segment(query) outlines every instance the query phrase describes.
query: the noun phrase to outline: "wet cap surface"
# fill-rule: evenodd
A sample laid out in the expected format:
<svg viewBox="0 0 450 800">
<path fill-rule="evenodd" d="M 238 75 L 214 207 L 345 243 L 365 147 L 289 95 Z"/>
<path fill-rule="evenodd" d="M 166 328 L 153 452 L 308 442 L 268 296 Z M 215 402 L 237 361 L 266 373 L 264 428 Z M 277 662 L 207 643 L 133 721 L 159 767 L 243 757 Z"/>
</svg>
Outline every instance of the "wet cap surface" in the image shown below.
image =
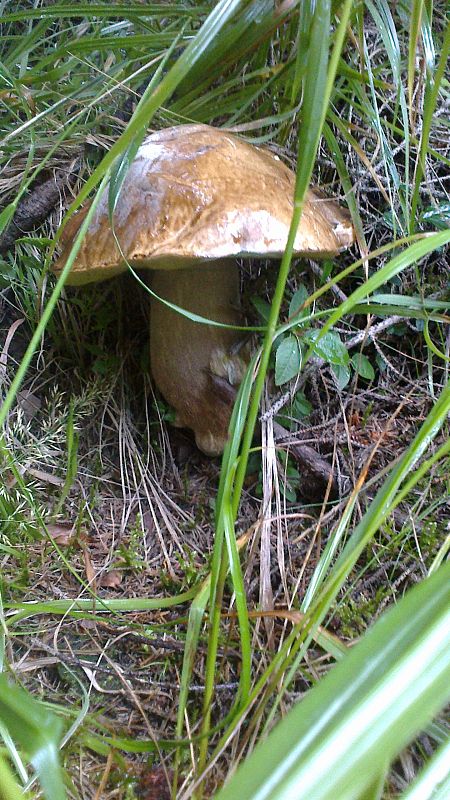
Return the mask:
<svg viewBox="0 0 450 800">
<path fill-rule="evenodd" d="M 139 149 L 122 185 L 114 214 L 114 229 L 124 255 L 133 268 L 173 269 L 190 266 L 194 263 L 233 256 L 281 257 L 286 245 L 293 209 L 295 175 L 279 158 L 267 150 L 245 142 L 233 134 L 205 125 L 186 125 L 160 131 L 147 137 Z M 295 253 L 317 258 L 334 255 L 352 244 L 354 233 L 348 211 L 311 188 L 307 194 L 303 214 L 295 242 Z M 127 269 L 112 233 L 108 213 L 108 187 L 100 200 L 68 279 L 69 284 L 81 284 L 104 279 Z M 64 265 L 85 211 L 77 215 L 63 237 L 64 251 L 53 267 L 58 273 Z"/>
</svg>

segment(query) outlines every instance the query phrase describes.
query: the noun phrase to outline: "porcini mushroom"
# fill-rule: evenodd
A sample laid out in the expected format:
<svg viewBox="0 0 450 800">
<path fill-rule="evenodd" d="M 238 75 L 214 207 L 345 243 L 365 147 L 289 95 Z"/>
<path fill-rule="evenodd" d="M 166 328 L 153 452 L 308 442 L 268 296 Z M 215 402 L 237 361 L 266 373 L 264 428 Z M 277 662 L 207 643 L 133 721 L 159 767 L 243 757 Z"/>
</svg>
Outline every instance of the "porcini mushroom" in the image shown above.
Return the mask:
<svg viewBox="0 0 450 800">
<path fill-rule="evenodd" d="M 250 144 L 223 130 L 198 124 L 166 129 L 150 135 L 139 148 L 124 180 L 114 213 L 114 230 L 123 254 L 118 249 L 109 222 L 107 189 L 99 202 L 67 281 L 74 286 L 109 278 L 127 269 L 127 262 L 135 269 L 153 269 L 151 288 L 160 297 L 202 317 L 231 325 L 242 325 L 239 309 L 239 276 L 236 258 L 254 257 L 279 258 L 284 251 L 292 215 L 295 175 L 272 151 Z M 193 429 L 198 447 L 211 456 L 223 452 L 234 395 L 245 368 L 246 356 L 238 349 L 243 335 L 240 331 L 195 323 L 152 298 L 150 331 L 151 369 L 155 384 L 176 413 L 176 425 Z M 295 243 L 295 253 L 314 258 L 333 256 L 353 243 L 354 231 L 347 211 L 315 190 L 309 189 Z M 64 251 L 53 267 L 57 273 L 63 268 L 80 222 L 76 216 L 64 241 Z"/>
</svg>

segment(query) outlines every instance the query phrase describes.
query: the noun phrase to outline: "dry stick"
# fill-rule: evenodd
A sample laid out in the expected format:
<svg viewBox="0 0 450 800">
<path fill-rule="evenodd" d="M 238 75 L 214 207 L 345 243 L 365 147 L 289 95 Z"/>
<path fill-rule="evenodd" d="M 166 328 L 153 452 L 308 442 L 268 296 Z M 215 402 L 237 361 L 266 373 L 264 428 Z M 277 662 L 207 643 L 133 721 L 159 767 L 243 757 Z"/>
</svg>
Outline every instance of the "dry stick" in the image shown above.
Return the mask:
<svg viewBox="0 0 450 800">
<path fill-rule="evenodd" d="M 338 285 L 333 283 L 330 288 L 331 290 L 336 296 L 340 302 L 345 302 L 348 298 Z M 323 280 L 323 271 L 319 265 L 313 261 L 309 261 L 309 267 L 311 271 Z M 330 283 L 330 277 L 324 282 L 326 283 Z"/>
<path fill-rule="evenodd" d="M 367 338 L 373 339 L 381 332 L 392 325 L 396 324 L 404 319 L 401 315 L 393 315 L 363 331 L 361 331 L 349 340 L 345 345 L 347 349 L 351 349 L 359 344 Z"/>
<path fill-rule="evenodd" d="M 94 800 L 100 800 L 104 795 L 104 793 L 111 769 L 113 761 L 113 752 L 114 751 L 110 750 L 107 757 L 107 761 L 105 767 L 100 783 L 95 794 Z"/>
<path fill-rule="evenodd" d="M 3 348 L 0 354 L 0 386 L 6 378 L 7 374 L 8 351 L 12 340 L 18 327 L 24 323 L 25 318 L 19 318 L 12 324 L 7 334 L 4 344 Z"/>
<path fill-rule="evenodd" d="M 303 469 L 305 473 L 309 476 L 310 480 L 314 479 L 319 485 L 317 488 L 317 495 L 323 497 L 329 484 L 329 494 L 332 500 L 337 498 L 337 488 L 332 468 L 328 460 L 323 457 L 308 445 L 294 441 L 290 441 L 291 433 L 274 421 L 273 428 L 277 444 L 286 449 Z"/>
</svg>

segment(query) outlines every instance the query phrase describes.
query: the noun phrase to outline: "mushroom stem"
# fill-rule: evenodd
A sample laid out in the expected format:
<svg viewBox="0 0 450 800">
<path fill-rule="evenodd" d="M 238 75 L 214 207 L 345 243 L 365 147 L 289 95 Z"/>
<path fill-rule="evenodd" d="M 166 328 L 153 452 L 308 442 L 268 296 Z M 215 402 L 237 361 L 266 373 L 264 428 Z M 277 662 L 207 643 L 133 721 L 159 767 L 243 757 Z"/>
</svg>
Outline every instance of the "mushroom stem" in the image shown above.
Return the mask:
<svg viewBox="0 0 450 800">
<path fill-rule="evenodd" d="M 194 322 L 152 298 L 150 316 L 150 344 L 151 370 L 155 384 L 165 399 L 176 411 L 175 425 L 193 429 L 197 446 L 208 455 L 220 455 L 227 440 L 229 422 L 237 387 L 241 381 L 247 364 L 245 358 L 238 346 L 242 338 L 242 332 Z M 175 273 L 170 270 L 158 270 L 153 275 L 151 285 L 157 295 L 186 310 L 208 319 L 232 325 L 242 325 L 242 319 L 239 310 L 239 276 L 237 263 L 233 260 L 221 259 L 198 266 L 179 270 Z"/>
</svg>

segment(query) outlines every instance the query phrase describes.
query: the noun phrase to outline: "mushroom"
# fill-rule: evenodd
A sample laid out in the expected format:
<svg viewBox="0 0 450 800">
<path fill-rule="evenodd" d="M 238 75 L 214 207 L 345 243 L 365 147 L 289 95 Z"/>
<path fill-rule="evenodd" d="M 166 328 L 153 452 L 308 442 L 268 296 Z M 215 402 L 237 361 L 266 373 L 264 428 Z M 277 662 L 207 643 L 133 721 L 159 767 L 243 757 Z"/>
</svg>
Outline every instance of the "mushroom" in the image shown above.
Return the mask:
<svg viewBox="0 0 450 800">
<path fill-rule="evenodd" d="M 109 222 L 107 189 L 100 199 L 67 281 L 74 286 L 109 278 L 127 269 L 127 262 L 135 269 L 155 269 L 150 284 L 156 295 L 196 315 L 232 326 L 243 325 L 239 308 L 239 273 L 236 259 L 251 257 L 280 258 L 285 248 L 293 210 L 295 175 L 272 151 L 247 143 L 233 134 L 206 125 L 195 124 L 162 130 L 147 137 L 139 148 L 122 185 L 114 213 L 114 230 L 122 252 L 118 248 Z M 193 322 L 152 297 L 150 313 L 151 372 L 159 391 L 176 412 L 175 425 L 193 429 L 198 447 L 209 455 L 219 455 L 224 448 L 233 401 L 248 360 L 241 331 Z M 315 259 L 335 255 L 354 242 L 354 232 L 348 212 L 316 190 L 309 189 L 294 246 L 295 253 Z M 56 273 L 62 270 L 86 209 L 68 224 L 63 239 L 63 253 L 53 266 Z"/>
</svg>

